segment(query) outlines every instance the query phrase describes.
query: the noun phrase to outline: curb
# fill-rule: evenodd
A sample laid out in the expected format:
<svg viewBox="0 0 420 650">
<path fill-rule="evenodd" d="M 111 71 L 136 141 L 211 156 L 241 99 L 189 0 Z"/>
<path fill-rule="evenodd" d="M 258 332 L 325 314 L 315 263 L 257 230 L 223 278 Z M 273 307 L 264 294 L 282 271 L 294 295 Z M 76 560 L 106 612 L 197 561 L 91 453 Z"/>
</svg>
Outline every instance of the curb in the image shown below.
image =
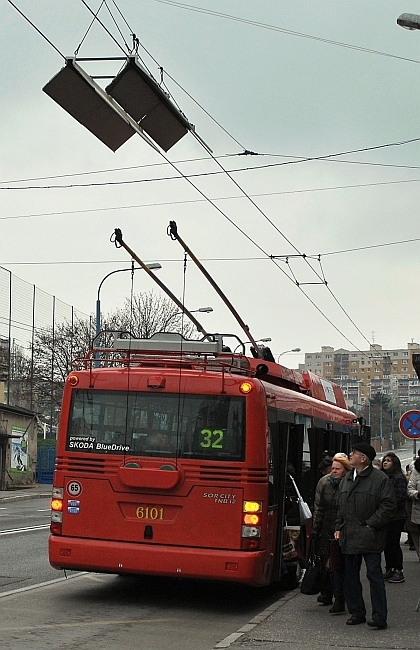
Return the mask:
<svg viewBox="0 0 420 650">
<path fill-rule="evenodd" d="M 252 630 L 259 624 L 268 618 L 272 614 L 280 608 L 288 603 L 293 598 L 300 594 L 300 589 L 295 589 L 295 590 L 287 594 L 258 614 L 236 632 L 229 635 L 222 640 L 213 647 L 213 650 L 225 648 L 229 647 L 242 636 Z"/>
</svg>

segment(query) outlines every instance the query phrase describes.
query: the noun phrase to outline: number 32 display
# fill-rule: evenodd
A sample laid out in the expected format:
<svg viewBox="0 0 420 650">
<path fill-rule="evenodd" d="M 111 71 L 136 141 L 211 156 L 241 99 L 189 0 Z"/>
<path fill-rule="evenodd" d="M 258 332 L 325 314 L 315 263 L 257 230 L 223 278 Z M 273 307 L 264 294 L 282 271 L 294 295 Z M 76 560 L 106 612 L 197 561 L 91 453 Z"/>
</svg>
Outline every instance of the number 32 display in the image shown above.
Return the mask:
<svg viewBox="0 0 420 650">
<path fill-rule="evenodd" d="M 223 449 L 223 445 L 222 443 L 224 435 L 223 431 L 219 429 L 213 430 L 207 429 L 203 429 L 201 432 L 203 439 L 199 446 L 204 448 Z"/>
</svg>

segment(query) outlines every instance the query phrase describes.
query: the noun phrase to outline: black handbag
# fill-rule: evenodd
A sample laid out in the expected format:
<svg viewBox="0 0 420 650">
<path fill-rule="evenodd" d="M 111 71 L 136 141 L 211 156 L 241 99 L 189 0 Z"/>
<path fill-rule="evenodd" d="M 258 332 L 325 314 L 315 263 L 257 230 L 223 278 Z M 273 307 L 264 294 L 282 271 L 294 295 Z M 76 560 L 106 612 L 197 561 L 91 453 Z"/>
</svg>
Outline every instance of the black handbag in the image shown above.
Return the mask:
<svg viewBox="0 0 420 650">
<path fill-rule="evenodd" d="M 327 541 L 326 552 L 326 558 L 325 567 L 327 571 L 335 571 L 340 572 L 344 571 L 344 557 L 341 551 L 339 544 L 339 540 L 335 539 L 330 539 Z"/>
<path fill-rule="evenodd" d="M 300 587 L 301 593 L 307 595 L 316 595 L 321 591 L 322 583 L 321 561 L 319 556 L 315 555 L 312 544 L 311 542 L 310 554 L 307 567 Z"/>
</svg>

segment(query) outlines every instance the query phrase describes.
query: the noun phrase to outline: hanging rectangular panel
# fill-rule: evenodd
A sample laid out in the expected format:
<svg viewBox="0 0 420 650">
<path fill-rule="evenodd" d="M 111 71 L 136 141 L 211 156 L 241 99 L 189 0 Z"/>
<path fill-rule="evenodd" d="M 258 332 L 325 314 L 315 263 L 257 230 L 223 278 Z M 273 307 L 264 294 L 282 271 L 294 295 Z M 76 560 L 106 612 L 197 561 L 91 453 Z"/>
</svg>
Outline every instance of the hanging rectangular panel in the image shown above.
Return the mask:
<svg viewBox="0 0 420 650">
<path fill-rule="evenodd" d="M 149 73 L 138 64 L 135 57 L 130 57 L 126 65 L 106 89 L 107 93 L 113 97 L 120 105 L 163 150 L 167 151 L 187 133 L 193 127 L 170 100 L 168 95 L 163 91 Z"/>
<path fill-rule="evenodd" d="M 67 59 L 65 67 L 44 86 L 43 91 L 113 151 L 115 151 L 131 137 L 136 131 L 125 118 L 121 110 L 97 83 L 71 59 Z"/>
</svg>

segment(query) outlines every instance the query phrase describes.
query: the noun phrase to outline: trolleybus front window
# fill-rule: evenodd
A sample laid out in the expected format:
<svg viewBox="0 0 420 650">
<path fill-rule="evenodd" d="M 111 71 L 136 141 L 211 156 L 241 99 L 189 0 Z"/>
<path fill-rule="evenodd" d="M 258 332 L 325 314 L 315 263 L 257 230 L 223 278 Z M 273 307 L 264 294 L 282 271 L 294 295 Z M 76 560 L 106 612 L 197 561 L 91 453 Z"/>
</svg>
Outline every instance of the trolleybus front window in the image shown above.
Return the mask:
<svg viewBox="0 0 420 650">
<path fill-rule="evenodd" d="M 117 391 L 77 390 L 73 390 L 67 439 L 67 450 L 108 454 L 106 453 L 227 460 L 244 461 L 245 403 L 245 398 L 225 395 L 157 394 Z"/>
</svg>

